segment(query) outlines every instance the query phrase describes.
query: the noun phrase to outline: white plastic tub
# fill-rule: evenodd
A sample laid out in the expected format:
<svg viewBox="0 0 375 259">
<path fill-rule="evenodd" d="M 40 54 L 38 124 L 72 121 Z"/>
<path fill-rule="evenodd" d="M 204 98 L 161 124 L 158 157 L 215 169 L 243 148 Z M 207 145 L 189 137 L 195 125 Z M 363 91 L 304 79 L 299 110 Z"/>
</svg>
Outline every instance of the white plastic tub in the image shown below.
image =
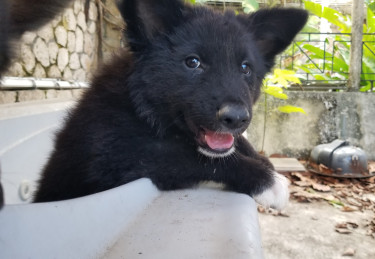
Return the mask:
<svg viewBox="0 0 375 259">
<path fill-rule="evenodd" d="M 249 196 L 215 189 L 203 188 L 164 192 L 158 191 L 149 179 L 141 179 L 108 191 L 72 200 L 39 204 L 28 204 L 35 181 L 41 168 L 45 162 L 52 147 L 53 133 L 60 125 L 67 108 L 71 106 L 73 102 L 64 102 L 58 103 L 44 102 L 38 103 L 0 106 L 0 158 L 2 173 L 2 182 L 5 192 L 5 207 L 0 212 L 0 258 L 150 258 L 154 259 L 183 258 L 189 259 L 196 258 L 262 258 L 262 252 L 256 204 Z"/>
</svg>

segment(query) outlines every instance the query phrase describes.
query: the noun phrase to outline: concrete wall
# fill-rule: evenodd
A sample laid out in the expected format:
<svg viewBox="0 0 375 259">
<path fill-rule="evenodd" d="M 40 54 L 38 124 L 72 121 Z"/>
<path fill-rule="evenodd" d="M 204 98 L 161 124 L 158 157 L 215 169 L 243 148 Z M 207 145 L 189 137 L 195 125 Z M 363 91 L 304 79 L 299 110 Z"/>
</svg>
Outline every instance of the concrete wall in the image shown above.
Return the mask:
<svg viewBox="0 0 375 259">
<path fill-rule="evenodd" d="M 337 138 L 347 139 L 352 144 L 363 148 L 367 153 L 371 159 L 375 159 L 375 95 L 370 93 L 356 93 L 310 92 L 288 92 L 289 99 L 284 101 L 270 97 L 267 98 L 268 107 L 266 121 L 266 131 L 263 135 L 264 115 L 264 96 L 261 96 L 254 110 L 253 120 L 251 125 L 248 130 L 249 139 L 257 150 L 262 150 L 262 142 L 264 136 L 264 151 L 269 155 L 276 153 L 299 157 L 305 157 L 309 156 L 311 149 L 318 144 L 330 142 Z M 286 104 L 295 105 L 304 108 L 307 114 L 299 114 L 295 113 L 289 114 L 282 113 L 277 110 L 277 106 Z"/>
</svg>

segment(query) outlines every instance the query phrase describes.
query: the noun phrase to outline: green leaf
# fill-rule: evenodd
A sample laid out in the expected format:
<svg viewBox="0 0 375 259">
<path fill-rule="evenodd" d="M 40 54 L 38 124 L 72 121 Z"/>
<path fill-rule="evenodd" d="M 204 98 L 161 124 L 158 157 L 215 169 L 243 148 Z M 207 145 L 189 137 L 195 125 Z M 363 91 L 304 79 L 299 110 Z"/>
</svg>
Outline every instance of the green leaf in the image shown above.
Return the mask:
<svg viewBox="0 0 375 259">
<path fill-rule="evenodd" d="M 314 54 L 314 58 L 324 59 L 325 58 L 332 58 L 332 55 L 328 52 L 325 53 L 325 57 L 324 54 L 324 50 L 323 50 L 318 47 L 316 47 L 310 44 L 304 44 L 303 47 L 306 50 Z"/>
<path fill-rule="evenodd" d="M 245 13 L 248 13 L 253 12 L 259 9 L 259 5 L 257 1 L 255 0 L 243 0 L 242 2 L 242 6 L 243 8 Z"/>
<path fill-rule="evenodd" d="M 308 1 L 304 1 L 305 9 L 316 15 L 320 17 L 322 16 L 322 12 L 323 8 L 322 5 L 312 2 Z"/>
<path fill-rule="evenodd" d="M 314 15 L 310 15 L 308 19 L 308 21 L 305 25 L 301 31 L 302 32 L 314 32 L 319 33 L 320 31 L 318 24 L 320 24 L 320 19 L 319 17 Z"/>
<path fill-rule="evenodd" d="M 351 32 L 351 26 L 350 28 L 351 23 L 348 19 L 339 12 L 333 9 L 328 7 L 324 7 L 322 15 L 322 19 L 323 18 L 327 19 L 330 23 L 334 24 L 340 28 L 342 33 L 347 33 Z"/>
<path fill-rule="evenodd" d="M 336 72 L 347 72 L 349 71 L 349 67 L 347 63 L 348 62 L 346 62 L 342 59 L 338 57 L 335 57 L 334 61 L 333 62 L 333 71 Z"/>
<path fill-rule="evenodd" d="M 375 15 L 373 11 L 369 8 L 367 8 L 367 19 L 366 17 L 367 23 L 367 28 L 366 32 L 371 33 L 375 33 Z M 374 3 L 375 5 L 375 2 Z"/>
<path fill-rule="evenodd" d="M 367 85 L 360 88 L 360 92 L 366 92 L 370 90 L 371 88 L 371 84 L 367 84 Z"/>
<path fill-rule="evenodd" d="M 301 84 L 301 83 L 299 79 L 296 75 L 296 72 L 291 70 L 279 69 L 274 69 L 273 73 L 272 75 L 267 77 L 267 80 L 270 81 L 278 86 L 288 87 L 290 84 L 291 83 L 297 84 Z M 267 83 L 264 84 L 267 85 Z"/>
<path fill-rule="evenodd" d="M 265 93 L 275 97 L 279 99 L 288 99 L 288 96 L 284 93 L 282 88 L 277 86 L 265 86 L 263 89 L 263 90 Z"/>
<path fill-rule="evenodd" d="M 341 207 L 346 205 L 341 202 L 342 201 L 336 200 L 329 200 L 329 203 L 335 207 Z"/>
<path fill-rule="evenodd" d="M 296 112 L 301 113 L 306 114 L 306 113 L 303 108 L 289 105 L 284 105 L 286 106 L 280 106 L 279 105 L 278 110 L 284 113 L 298 113 Z"/>
<path fill-rule="evenodd" d="M 313 75 L 316 81 L 317 80 L 326 81 L 327 79 L 331 79 L 323 74 L 316 74 L 318 75 Z"/>
<path fill-rule="evenodd" d="M 368 9 L 369 9 L 373 12 L 375 12 L 375 1 L 373 2 L 367 1 L 365 2 L 368 2 L 367 7 L 368 5 Z"/>
<path fill-rule="evenodd" d="M 351 30 L 351 24 L 350 19 L 343 15 L 339 12 L 331 8 L 327 7 L 323 7 L 322 5 L 308 1 L 304 1 L 305 7 L 305 9 L 318 16 L 327 20 L 331 23 L 339 27 L 341 32 L 350 32 Z"/>
</svg>

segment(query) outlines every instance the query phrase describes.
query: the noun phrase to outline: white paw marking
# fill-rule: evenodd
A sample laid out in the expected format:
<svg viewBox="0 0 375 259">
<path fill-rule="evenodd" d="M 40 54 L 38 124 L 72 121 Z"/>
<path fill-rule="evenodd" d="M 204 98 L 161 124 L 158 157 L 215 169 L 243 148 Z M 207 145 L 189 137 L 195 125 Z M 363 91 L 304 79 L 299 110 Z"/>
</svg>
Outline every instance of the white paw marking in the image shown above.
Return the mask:
<svg viewBox="0 0 375 259">
<path fill-rule="evenodd" d="M 272 172 L 275 181 L 273 186 L 270 187 L 272 188 L 267 189 L 263 192 L 260 194 L 253 197 L 255 200 L 257 202 L 268 209 L 270 207 L 279 210 L 283 210 L 281 209 L 285 208 L 288 203 L 289 197 L 289 188 L 288 190 L 289 181 L 287 178 L 280 174 L 274 171 Z"/>
</svg>

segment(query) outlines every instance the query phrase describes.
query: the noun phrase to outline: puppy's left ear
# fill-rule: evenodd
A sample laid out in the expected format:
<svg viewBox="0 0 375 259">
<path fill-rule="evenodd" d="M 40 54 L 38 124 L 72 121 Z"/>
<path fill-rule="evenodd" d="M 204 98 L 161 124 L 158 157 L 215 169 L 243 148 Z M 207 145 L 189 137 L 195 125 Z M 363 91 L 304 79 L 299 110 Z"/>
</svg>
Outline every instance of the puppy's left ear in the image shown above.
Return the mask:
<svg viewBox="0 0 375 259">
<path fill-rule="evenodd" d="M 308 12 L 301 9 L 289 8 L 283 9 L 275 8 L 273 9 L 261 9 L 258 11 L 247 16 L 242 15 L 238 17 L 242 23 L 245 23 L 249 31 L 253 34 L 256 44 L 270 66 L 272 66 L 276 55 L 282 52 L 292 41 L 296 35 L 304 26 L 308 18 Z"/>
<path fill-rule="evenodd" d="M 187 8 L 181 0 L 122 0 L 118 2 L 118 6 L 123 18 L 127 25 L 126 34 L 128 42 L 132 50 L 135 51 L 143 50 L 156 37 L 160 35 L 167 34 L 172 31 L 174 27 L 178 26 L 183 20 L 183 11 Z"/>
</svg>

